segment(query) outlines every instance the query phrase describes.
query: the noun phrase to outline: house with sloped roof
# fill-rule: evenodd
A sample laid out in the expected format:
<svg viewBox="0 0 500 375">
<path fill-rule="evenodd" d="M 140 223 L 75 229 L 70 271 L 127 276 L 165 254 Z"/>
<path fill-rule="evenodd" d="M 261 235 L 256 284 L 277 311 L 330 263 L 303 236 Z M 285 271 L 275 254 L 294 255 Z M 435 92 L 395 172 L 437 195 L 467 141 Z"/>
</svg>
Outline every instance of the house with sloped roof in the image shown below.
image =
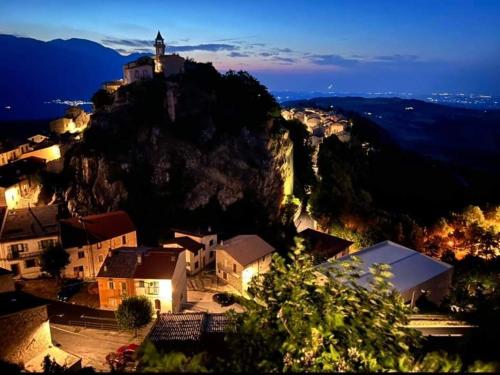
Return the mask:
<svg viewBox="0 0 500 375">
<path fill-rule="evenodd" d="M 187 295 L 185 259 L 184 249 L 170 249 L 159 247 L 123 247 L 110 251 L 97 275 L 100 304 L 101 308 L 115 310 L 125 298 L 132 296 L 145 296 L 151 301 L 154 311 L 162 313 L 167 312 L 179 312 L 186 301 Z"/>
<path fill-rule="evenodd" d="M 158 349 L 166 352 L 174 350 L 186 353 L 198 353 L 199 351 L 220 352 L 224 352 L 224 334 L 229 322 L 228 318 L 225 314 L 201 313 L 176 313 L 172 314 L 161 314 L 151 329 L 146 339 L 153 343 Z"/>
<path fill-rule="evenodd" d="M 406 302 L 413 306 L 418 299 L 423 295 L 432 302 L 439 304 L 448 293 L 450 289 L 452 278 L 453 266 L 391 241 L 385 241 L 338 259 L 341 262 L 350 261 L 354 255 L 362 260 L 362 272 L 356 283 L 370 289 L 373 277 L 369 270 L 376 264 L 389 264 L 392 276 L 389 280 L 396 291 L 400 293 Z M 324 263 L 316 266 L 321 273 L 328 275 L 328 270 L 332 267 L 337 267 L 337 263 Z"/>
<path fill-rule="evenodd" d="M 217 234 L 213 232 L 209 226 L 206 230 L 198 229 L 184 229 L 178 228 L 172 229 L 174 238 L 163 242 L 162 246 L 169 248 L 184 248 L 186 251 L 186 270 L 189 275 L 193 275 L 203 270 L 210 264 L 215 262 L 215 254 L 217 242 Z"/>
<path fill-rule="evenodd" d="M 354 242 L 347 240 L 322 232 L 309 228 L 307 228 L 298 234 L 304 241 L 304 245 L 307 252 L 312 255 L 316 264 L 322 263 L 330 259 L 337 259 L 349 254 L 349 249 Z"/>
<path fill-rule="evenodd" d="M 246 291 L 252 278 L 260 274 L 267 272 L 270 268 L 273 253 L 276 249 L 257 235 L 238 235 L 220 243 L 217 247 L 216 256 L 216 271 L 217 277 L 230 285 L 240 292 Z"/>
<path fill-rule="evenodd" d="M 64 276 L 71 278 L 94 279 L 96 276 L 110 250 L 126 246 L 133 247 L 137 246 L 137 235 L 135 226 L 128 214 L 124 211 L 116 211 L 106 213 L 66 219 L 60 221 L 61 240 L 62 247 L 70 254 L 70 264 L 64 269 Z"/>
<path fill-rule="evenodd" d="M 41 276 L 40 261 L 41 253 L 47 248 L 59 243 L 59 209 L 58 205 L 50 205 L 48 206 L 39 206 L 17 209 L 7 210 L 5 214 L 1 225 L 0 242 L 0 266 L 8 269 L 12 271 L 14 277 L 35 278 Z"/>
</svg>

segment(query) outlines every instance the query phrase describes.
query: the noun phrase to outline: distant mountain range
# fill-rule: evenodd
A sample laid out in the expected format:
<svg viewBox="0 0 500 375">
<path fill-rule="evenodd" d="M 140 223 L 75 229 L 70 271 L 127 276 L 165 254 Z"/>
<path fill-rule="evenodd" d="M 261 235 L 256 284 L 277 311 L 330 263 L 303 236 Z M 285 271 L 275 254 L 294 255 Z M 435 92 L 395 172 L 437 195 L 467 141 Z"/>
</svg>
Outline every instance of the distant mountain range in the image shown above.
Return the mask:
<svg viewBox="0 0 500 375">
<path fill-rule="evenodd" d="M 58 39 L 46 42 L 30 38 L 25 38 L 0 34 L 0 49 L 1 53 L 0 66 L 0 120 L 52 118 L 64 112 L 65 105 L 55 104 L 43 104 L 54 99 L 89 100 L 94 92 L 102 86 L 102 82 L 122 78 L 122 65 L 138 58 L 142 54 L 133 54 L 125 57 L 112 49 L 92 41 L 81 39 L 72 39 L 66 40 Z"/>
<path fill-rule="evenodd" d="M 500 176 L 500 110 L 477 110 L 445 106 L 412 99 L 387 98 L 339 97 L 321 97 L 305 100 L 288 101 L 281 104 L 286 107 L 320 107 L 326 109 L 334 108 L 347 112 L 355 112 L 370 119 L 390 134 L 402 147 L 429 157 L 458 165 L 471 167 L 496 173 Z"/>
</svg>

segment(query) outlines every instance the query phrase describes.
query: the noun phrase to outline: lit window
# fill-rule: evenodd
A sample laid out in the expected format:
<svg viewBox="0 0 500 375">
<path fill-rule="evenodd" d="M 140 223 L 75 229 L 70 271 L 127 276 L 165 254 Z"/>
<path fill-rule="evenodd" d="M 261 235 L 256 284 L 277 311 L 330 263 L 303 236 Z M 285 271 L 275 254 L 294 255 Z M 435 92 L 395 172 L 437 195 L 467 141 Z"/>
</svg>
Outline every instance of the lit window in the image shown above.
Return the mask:
<svg viewBox="0 0 500 375">
<path fill-rule="evenodd" d="M 97 245 L 97 249 L 101 249 L 102 247 L 102 243 L 98 242 Z"/>
</svg>

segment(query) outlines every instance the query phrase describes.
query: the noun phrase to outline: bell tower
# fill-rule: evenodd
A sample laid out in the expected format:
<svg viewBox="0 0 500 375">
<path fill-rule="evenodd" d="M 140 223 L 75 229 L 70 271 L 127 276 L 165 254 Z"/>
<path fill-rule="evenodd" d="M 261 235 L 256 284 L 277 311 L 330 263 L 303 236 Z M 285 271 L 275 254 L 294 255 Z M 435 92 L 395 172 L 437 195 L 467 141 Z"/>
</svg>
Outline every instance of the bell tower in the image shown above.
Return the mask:
<svg viewBox="0 0 500 375">
<path fill-rule="evenodd" d="M 166 45 L 165 47 L 164 40 L 161 35 L 160 31 L 158 31 L 155 41 L 154 45 L 156 50 L 156 57 L 163 56 L 165 53 Z"/>
</svg>

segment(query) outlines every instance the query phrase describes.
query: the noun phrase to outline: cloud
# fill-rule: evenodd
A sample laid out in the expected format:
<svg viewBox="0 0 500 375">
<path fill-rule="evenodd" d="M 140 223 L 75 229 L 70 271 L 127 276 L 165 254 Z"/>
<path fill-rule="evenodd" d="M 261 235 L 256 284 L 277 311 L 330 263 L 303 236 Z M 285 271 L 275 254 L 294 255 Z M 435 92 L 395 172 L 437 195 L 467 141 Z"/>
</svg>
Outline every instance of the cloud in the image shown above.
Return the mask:
<svg viewBox="0 0 500 375">
<path fill-rule="evenodd" d="M 272 60 L 282 64 L 286 64 L 286 65 L 295 63 L 296 61 L 297 63 L 297 59 L 289 57 L 274 56 L 272 59 Z"/>
<path fill-rule="evenodd" d="M 210 44 L 187 45 L 181 46 L 167 46 L 167 49 L 174 52 L 198 51 L 208 51 L 212 52 L 223 51 L 233 51 L 239 49 L 239 47 L 231 44 L 224 44 L 212 43 Z"/>
<path fill-rule="evenodd" d="M 167 42 L 167 50 L 174 52 L 201 51 L 217 52 L 218 51 L 232 51 L 237 50 L 240 48 L 234 44 L 214 43 L 191 45 L 169 45 Z M 144 52 L 144 48 L 148 48 L 153 51 L 154 40 L 127 39 L 109 38 L 102 39 L 102 43 L 120 49 L 126 49 L 123 47 L 129 47 L 129 52 Z"/>
<path fill-rule="evenodd" d="M 335 66 L 348 67 L 356 65 L 359 63 L 359 59 L 346 58 L 339 55 L 331 54 L 324 55 L 312 55 L 310 58 L 311 63 L 318 65 L 326 65 L 326 66 L 330 65 Z"/>
<path fill-rule="evenodd" d="M 268 52 L 263 52 L 259 54 L 260 56 L 264 57 L 268 57 L 273 56 L 273 54 Z"/>
<path fill-rule="evenodd" d="M 107 38 L 102 40 L 102 43 L 109 45 L 121 46 L 132 47 L 144 47 L 148 46 L 152 47 L 155 41 L 151 40 L 127 39 Z"/>
<path fill-rule="evenodd" d="M 232 51 L 234 52 L 229 53 L 228 56 L 233 57 L 249 57 L 249 54 L 237 52 Z"/>
<path fill-rule="evenodd" d="M 390 62 L 407 62 L 416 61 L 420 58 L 416 55 L 409 55 L 393 54 L 395 55 L 391 55 L 377 56 L 373 59 L 378 60 Z"/>
</svg>

